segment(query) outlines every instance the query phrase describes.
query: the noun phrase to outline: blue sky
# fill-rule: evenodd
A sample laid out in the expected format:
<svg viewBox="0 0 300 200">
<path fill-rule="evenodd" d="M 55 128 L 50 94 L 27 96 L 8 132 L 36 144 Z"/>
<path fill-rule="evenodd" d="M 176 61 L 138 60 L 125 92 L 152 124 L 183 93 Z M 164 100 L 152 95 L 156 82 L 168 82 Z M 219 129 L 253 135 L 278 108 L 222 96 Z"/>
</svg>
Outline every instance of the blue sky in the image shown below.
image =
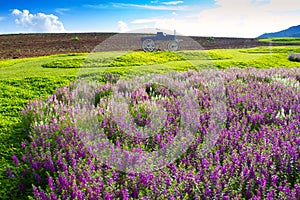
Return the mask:
<svg viewBox="0 0 300 200">
<path fill-rule="evenodd" d="M 75 1 L 67 0 L 44 0 L 40 1 L 26 0 L 0 0 L 0 34 L 11 33 L 46 32 L 125 32 L 145 28 L 158 28 L 172 30 L 176 29 L 176 31 L 184 35 L 238 37 L 256 37 L 265 32 L 272 32 L 280 30 L 296 25 L 300 24 L 300 0 L 187 0 L 131 0 L 127 1 L 117 0 L 103 1 L 105 0 L 79 0 Z"/>
</svg>

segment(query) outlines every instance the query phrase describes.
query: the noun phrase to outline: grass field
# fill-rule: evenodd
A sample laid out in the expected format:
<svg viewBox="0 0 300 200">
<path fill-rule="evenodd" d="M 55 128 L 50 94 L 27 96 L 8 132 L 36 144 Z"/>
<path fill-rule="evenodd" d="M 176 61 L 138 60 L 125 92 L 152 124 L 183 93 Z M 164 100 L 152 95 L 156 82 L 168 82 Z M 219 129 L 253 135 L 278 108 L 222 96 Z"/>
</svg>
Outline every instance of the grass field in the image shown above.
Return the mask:
<svg viewBox="0 0 300 200">
<path fill-rule="evenodd" d="M 260 42 L 268 42 L 276 44 L 276 43 L 281 44 L 299 44 L 300 42 L 300 38 L 286 37 L 288 38 L 267 38 L 259 39 Z"/>
<path fill-rule="evenodd" d="M 300 47 L 259 47 L 248 49 L 228 49 L 201 51 L 182 51 L 172 54 L 164 52 L 148 54 L 143 52 L 118 52 L 94 54 L 75 54 L 57 55 L 41 57 L 4 60 L 0 60 L 0 67 L 1 71 L 0 78 L 2 79 L 38 76 L 76 76 L 80 73 L 99 72 L 99 71 L 116 72 L 123 74 L 129 71 L 134 73 L 143 70 L 153 70 L 157 72 L 166 70 L 165 67 L 175 70 L 184 70 L 188 68 L 199 68 L 207 66 L 214 66 L 218 68 L 225 68 L 233 66 L 242 67 L 255 67 L 259 68 L 282 67 L 299 67 L 299 63 L 289 62 L 287 59 L 289 53 L 295 53 L 300 52 Z M 162 63 L 164 66 L 163 70 L 161 67 Z"/>
<path fill-rule="evenodd" d="M 151 53 L 137 52 L 111 52 L 88 54 L 70 54 L 39 57 L 18 59 L 0 60 L 0 153 L 1 157 L 0 164 L 0 197 L 4 199 L 17 199 L 24 198 L 32 193 L 21 195 L 17 187 L 18 182 L 8 178 L 6 169 L 9 168 L 13 171 L 19 170 L 14 164 L 12 157 L 13 154 L 20 158 L 23 152 L 21 145 L 22 141 L 28 137 L 22 130 L 23 123 L 22 118 L 21 111 L 29 101 L 38 98 L 44 98 L 55 91 L 57 88 L 68 85 L 72 81 L 79 77 L 83 78 L 86 77 L 103 82 L 103 75 L 106 73 L 118 74 L 123 78 L 128 78 L 138 76 L 149 73 L 164 73 L 174 71 L 200 70 L 207 67 L 222 69 L 233 67 L 245 68 L 249 67 L 262 68 L 284 68 L 300 67 L 300 63 L 289 61 L 287 58 L 290 53 L 300 53 L 300 47 L 276 47 L 259 47 L 248 49 L 226 49 L 202 51 L 180 51 L 175 53 L 165 52 L 155 52 Z M 293 38 L 293 42 L 299 41 Z"/>
</svg>

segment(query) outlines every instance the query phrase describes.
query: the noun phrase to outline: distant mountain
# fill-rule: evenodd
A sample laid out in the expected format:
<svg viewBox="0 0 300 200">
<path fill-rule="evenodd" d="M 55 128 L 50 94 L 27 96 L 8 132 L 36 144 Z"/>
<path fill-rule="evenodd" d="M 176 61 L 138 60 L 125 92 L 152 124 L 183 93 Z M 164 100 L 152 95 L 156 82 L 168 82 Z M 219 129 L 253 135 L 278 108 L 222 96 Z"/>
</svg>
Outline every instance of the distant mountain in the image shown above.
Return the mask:
<svg viewBox="0 0 300 200">
<path fill-rule="evenodd" d="M 258 37 L 259 38 L 272 38 L 289 37 L 300 37 L 300 25 L 296 26 L 293 26 L 285 30 L 283 30 L 278 32 L 270 33 L 266 33 Z"/>
</svg>

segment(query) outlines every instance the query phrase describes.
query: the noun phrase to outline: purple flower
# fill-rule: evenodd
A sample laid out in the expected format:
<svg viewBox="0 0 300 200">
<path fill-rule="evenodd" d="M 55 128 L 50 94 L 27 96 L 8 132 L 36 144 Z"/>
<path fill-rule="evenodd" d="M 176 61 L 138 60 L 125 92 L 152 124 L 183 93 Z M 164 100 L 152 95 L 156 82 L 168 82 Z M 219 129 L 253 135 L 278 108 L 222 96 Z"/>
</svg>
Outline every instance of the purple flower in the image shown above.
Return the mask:
<svg viewBox="0 0 300 200">
<path fill-rule="evenodd" d="M 39 199 L 40 195 L 40 194 L 37 187 L 34 185 L 33 186 L 33 190 L 35 197 L 38 197 Z"/>
<path fill-rule="evenodd" d="M 24 140 L 21 144 L 21 148 L 22 146 L 23 150 L 26 146 L 26 142 Z"/>
<path fill-rule="evenodd" d="M 12 158 L 16 166 L 20 166 L 18 165 L 20 164 L 18 158 L 14 155 L 13 154 Z"/>
<path fill-rule="evenodd" d="M 53 178 L 52 177 L 48 177 L 48 185 L 53 191 L 55 188 L 53 184 Z"/>
<path fill-rule="evenodd" d="M 131 197 L 132 195 L 132 198 L 138 199 L 139 197 L 139 192 L 137 184 L 135 188 L 134 187 Z"/>
<path fill-rule="evenodd" d="M 297 183 L 295 186 L 295 196 L 296 198 L 300 198 L 299 187 L 299 186 Z"/>
<path fill-rule="evenodd" d="M 50 195 L 50 200 L 57 200 L 57 197 L 55 193 L 53 192 L 51 192 Z"/>
<path fill-rule="evenodd" d="M 14 174 L 12 173 L 10 168 L 8 168 L 7 167 L 6 172 L 12 180 L 13 177 L 14 179 Z"/>
<path fill-rule="evenodd" d="M 105 193 L 104 195 L 104 199 L 106 200 L 110 200 L 114 199 L 114 195 L 113 194 Z"/>
<path fill-rule="evenodd" d="M 293 175 L 298 173 L 299 147 L 300 141 L 298 136 L 299 130 L 300 95 L 299 90 L 271 80 L 275 74 L 279 74 L 283 77 L 294 79 L 300 73 L 300 69 L 276 69 L 264 70 L 230 68 L 218 73 L 225 79 L 224 84 L 226 95 L 227 114 L 224 129 L 220 130 L 215 144 L 204 153 L 202 151 L 203 143 L 208 135 L 212 117 L 211 109 L 215 100 L 211 97 L 220 91 L 212 91 L 205 82 L 203 72 L 186 72 L 175 75 L 178 79 L 187 80 L 187 86 L 192 85 L 201 110 L 197 125 L 194 142 L 190 144 L 188 150 L 177 156 L 175 161 L 152 172 L 130 173 L 120 172 L 101 161 L 102 157 L 95 151 L 98 146 L 105 149 L 104 145 L 98 144 L 97 140 L 98 134 L 92 134 L 90 141 L 95 144 L 89 145 L 89 141 L 83 141 L 89 134 L 77 127 L 78 117 L 85 105 L 78 103 L 79 95 L 81 100 L 94 99 L 95 95 L 100 95 L 96 110 L 94 105 L 87 106 L 91 114 L 95 113 L 99 121 L 95 122 L 94 127 L 100 127 L 106 137 L 119 148 L 127 147 L 131 153 L 138 152 L 152 152 L 160 148 L 168 147 L 174 140 L 178 133 L 182 111 L 181 106 L 181 91 L 165 86 L 157 85 L 150 90 L 151 84 L 145 85 L 133 92 L 124 89 L 132 87 L 121 82 L 119 88 L 124 90 L 129 98 L 128 103 L 134 107 L 135 118 L 138 123 L 147 125 L 151 123 L 147 117 L 151 110 L 149 101 L 165 108 L 168 114 L 163 127 L 150 137 L 146 138 L 141 137 L 141 133 L 132 129 L 132 135 L 125 134 L 123 130 L 129 124 L 116 122 L 111 113 L 112 104 L 109 98 L 101 98 L 101 92 L 112 89 L 118 86 L 110 84 L 91 89 L 86 83 L 79 86 L 75 83 L 57 90 L 54 95 L 45 100 L 31 101 L 23 111 L 24 118 L 31 121 L 31 126 L 24 129 L 29 131 L 29 139 L 21 144 L 22 148 L 26 150 L 22 156 L 22 160 L 28 168 L 22 170 L 17 156 L 12 156 L 18 172 L 26 170 L 26 176 L 20 177 L 21 173 L 14 175 L 8 167 L 6 171 L 10 178 L 24 178 L 30 184 L 37 184 L 33 189 L 35 197 L 39 199 L 64 199 L 69 198 L 88 199 L 112 199 L 116 198 L 127 199 L 131 198 L 148 199 L 171 199 L 175 197 L 182 198 L 187 195 L 189 199 L 193 198 L 198 199 L 258 199 L 262 198 L 273 199 L 279 194 L 283 194 L 290 199 L 299 199 L 299 186 Z M 154 102 L 153 94 L 160 95 L 165 99 Z M 29 177 L 34 177 L 40 183 L 31 183 Z M 47 190 L 43 190 L 44 181 L 48 183 Z M 118 160 L 117 155 L 111 159 Z M 142 102 L 144 107 L 139 111 Z M 128 163 L 134 162 L 125 158 Z M 106 78 L 113 79 L 108 74 Z"/>
<path fill-rule="evenodd" d="M 24 186 L 20 181 L 18 184 L 19 191 L 20 190 L 23 194 L 26 190 Z"/>
</svg>

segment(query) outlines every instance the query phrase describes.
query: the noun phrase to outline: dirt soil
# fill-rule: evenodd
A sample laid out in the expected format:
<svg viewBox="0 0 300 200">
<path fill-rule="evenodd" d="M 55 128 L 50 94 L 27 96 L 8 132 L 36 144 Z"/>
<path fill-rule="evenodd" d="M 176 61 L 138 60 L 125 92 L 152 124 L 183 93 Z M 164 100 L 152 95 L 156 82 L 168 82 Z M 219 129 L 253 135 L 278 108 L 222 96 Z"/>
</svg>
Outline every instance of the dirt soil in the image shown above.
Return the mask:
<svg viewBox="0 0 300 200">
<path fill-rule="evenodd" d="M 133 50 L 131 49 L 140 50 L 141 48 L 141 44 L 140 39 L 141 35 L 137 34 L 127 34 L 105 33 L 59 33 L 55 34 L 51 33 L 42 33 L 38 34 L 14 34 L 0 35 L 0 59 L 11 58 L 18 58 L 38 56 L 67 53 L 92 52 L 97 46 L 101 46 L 100 50 L 107 51 L 119 49 L 120 50 Z M 267 46 L 272 45 L 269 43 L 260 43 L 257 39 L 249 38 L 228 38 L 196 37 L 189 37 L 200 44 L 202 50 L 203 49 L 238 48 L 243 48 L 259 46 Z M 78 36 L 79 40 L 73 40 L 71 39 Z"/>
</svg>

